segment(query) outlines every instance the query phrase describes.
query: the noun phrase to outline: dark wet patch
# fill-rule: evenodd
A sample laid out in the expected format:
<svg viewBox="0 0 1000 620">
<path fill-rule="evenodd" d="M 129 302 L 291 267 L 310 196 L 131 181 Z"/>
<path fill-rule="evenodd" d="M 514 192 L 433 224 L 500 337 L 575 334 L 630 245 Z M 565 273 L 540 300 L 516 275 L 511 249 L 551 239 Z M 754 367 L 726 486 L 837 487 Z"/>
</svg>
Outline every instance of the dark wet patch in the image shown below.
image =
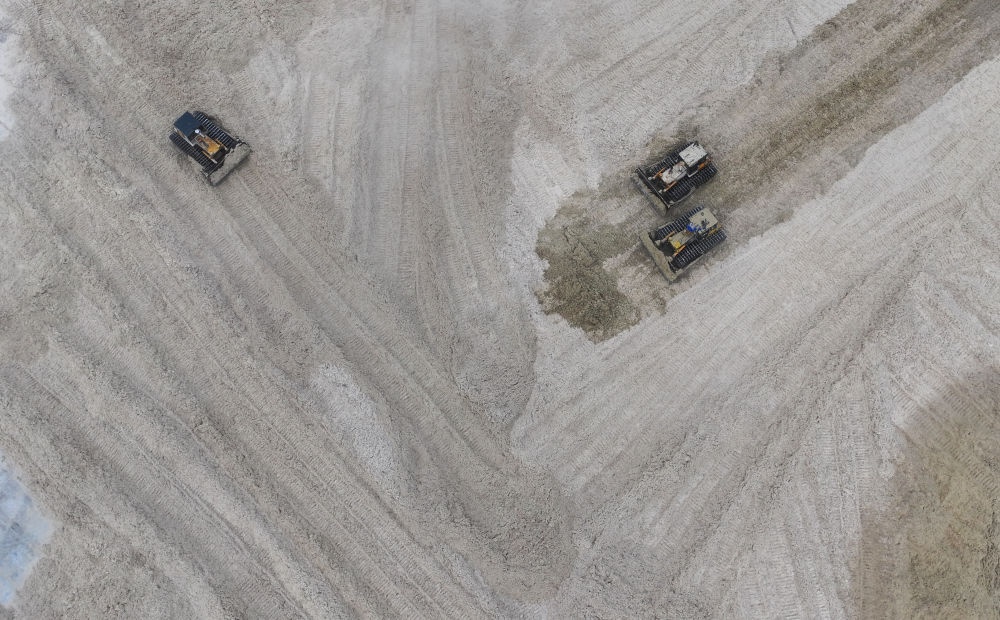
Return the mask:
<svg viewBox="0 0 1000 620">
<path fill-rule="evenodd" d="M 609 183 L 596 192 L 581 192 L 571 196 L 539 234 L 536 252 L 549 263 L 544 275 L 549 287 L 538 294 L 545 312 L 557 312 L 571 324 L 582 329 L 591 340 L 598 341 L 608 338 L 635 324 L 640 318 L 639 308 L 618 288 L 618 277 L 604 264 L 607 260 L 635 250 L 638 245 L 637 236 L 628 233 L 632 227 L 627 224 L 610 224 L 600 220 L 602 206 L 622 190 L 617 182 L 614 188 L 608 187 Z"/>
</svg>

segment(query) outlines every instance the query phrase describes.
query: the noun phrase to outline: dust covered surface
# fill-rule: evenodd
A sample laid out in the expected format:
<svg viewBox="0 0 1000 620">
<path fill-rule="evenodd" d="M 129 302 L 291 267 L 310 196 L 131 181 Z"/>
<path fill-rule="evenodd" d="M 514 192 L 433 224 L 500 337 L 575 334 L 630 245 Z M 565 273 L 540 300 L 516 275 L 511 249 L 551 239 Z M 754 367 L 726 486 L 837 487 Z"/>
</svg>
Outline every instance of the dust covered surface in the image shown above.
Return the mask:
<svg viewBox="0 0 1000 620">
<path fill-rule="evenodd" d="M 1000 610 L 1000 498 L 997 491 L 1000 480 L 1000 388 L 997 383 L 999 369 L 995 366 L 965 377 L 958 377 L 956 382 L 917 409 L 920 421 L 907 430 L 907 446 L 888 485 L 887 502 L 864 519 L 866 526 L 861 544 L 858 576 L 862 589 L 862 611 L 870 615 L 902 617 L 991 617 Z"/>
<path fill-rule="evenodd" d="M 639 164 L 647 164 L 686 139 L 697 139 L 708 147 L 723 173 L 667 215 L 675 217 L 692 203 L 710 206 L 729 230 L 730 244 L 712 254 L 727 253 L 736 245 L 787 219 L 795 205 L 824 191 L 852 167 L 871 144 L 933 103 L 976 65 L 1000 53 L 1000 23 L 994 3 L 984 0 L 955 0 L 941 3 L 917 2 L 890 5 L 867 1 L 855 2 L 819 26 L 792 49 L 771 51 L 750 83 L 734 90 L 728 83 L 715 85 L 726 97 L 693 109 L 683 105 L 673 119 L 668 117 L 650 145 L 634 153 L 626 170 L 611 170 L 601 185 L 616 184 Z M 656 282 L 656 269 L 635 269 L 625 255 L 641 249 L 635 230 L 641 222 L 645 232 L 667 221 L 646 208 L 646 217 L 616 214 L 617 223 L 594 227 L 602 212 L 616 207 L 602 192 L 584 191 L 569 199 L 539 237 L 539 255 L 551 263 L 545 275 L 548 286 L 540 296 L 547 311 L 556 312 L 598 340 L 621 332 L 642 315 L 661 312 L 664 293 L 655 296 L 651 305 L 642 289 L 667 287 Z M 646 199 L 635 189 L 634 200 L 621 199 L 631 212 L 641 212 Z M 581 240 L 586 239 L 586 255 L 579 254 Z"/>
<path fill-rule="evenodd" d="M 570 4 L 303 2 L 98 2 L 0 0 L 0 451 L 51 528 L 0 617 L 715 617 L 988 616 L 997 609 L 998 538 L 996 450 L 1000 208 L 1000 10 L 984 0 L 779 0 Z M 721 173 L 691 199 L 716 209 L 731 239 L 669 286 L 645 255 L 637 236 L 663 221 L 633 184 L 630 172 L 679 140 L 695 138 L 713 151 Z M 253 146 L 254 154 L 217 189 L 165 138 L 172 122 L 184 110 L 204 110 Z"/>
</svg>

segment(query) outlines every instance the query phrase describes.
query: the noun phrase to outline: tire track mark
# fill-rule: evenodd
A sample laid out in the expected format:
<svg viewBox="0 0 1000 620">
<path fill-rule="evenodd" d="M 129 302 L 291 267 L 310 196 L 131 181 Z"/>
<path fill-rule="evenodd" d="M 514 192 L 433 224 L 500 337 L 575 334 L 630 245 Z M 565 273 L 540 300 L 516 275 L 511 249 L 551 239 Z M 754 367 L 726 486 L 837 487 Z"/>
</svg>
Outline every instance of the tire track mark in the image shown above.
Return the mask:
<svg viewBox="0 0 1000 620">
<path fill-rule="evenodd" d="M 889 6 L 872 0 L 860 0 L 824 24 L 789 53 L 772 58 L 760 69 L 756 82 L 725 101 L 693 108 L 671 131 L 697 137 L 713 147 L 722 175 L 697 193 L 697 200 L 721 214 L 734 242 L 724 246 L 695 271 L 730 255 L 740 244 L 788 218 L 796 206 L 825 191 L 854 165 L 861 154 L 885 134 L 915 117 L 981 62 L 1000 54 L 1000 11 L 988 0 L 929 0 Z M 630 231 L 635 224 L 608 224 L 601 215 L 610 199 L 631 190 L 617 178 L 627 176 L 625 169 L 603 182 L 597 193 L 587 191 L 566 203 L 539 236 L 537 252 L 550 263 L 545 275 L 549 288 L 538 296 L 546 312 L 556 312 L 600 342 L 635 324 L 640 318 L 661 312 L 662 308 L 639 304 L 633 289 L 663 288 L 656 270 L 640 251 Z M 605 267 L 605 261 L 627 255 L 626 265 L 646 264 L 645 275 L 623 289 L 623 270 Z M 578 252 L 582 243 L 591 259 L 583 261 Z"/>
</svg>

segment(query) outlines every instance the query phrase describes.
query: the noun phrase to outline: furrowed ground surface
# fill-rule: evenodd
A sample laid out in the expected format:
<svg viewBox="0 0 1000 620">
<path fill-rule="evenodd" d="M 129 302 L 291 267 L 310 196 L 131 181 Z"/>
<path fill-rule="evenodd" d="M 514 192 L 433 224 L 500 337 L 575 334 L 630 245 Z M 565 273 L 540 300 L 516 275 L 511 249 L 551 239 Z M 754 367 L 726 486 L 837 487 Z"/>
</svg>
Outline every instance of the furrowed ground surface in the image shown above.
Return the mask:
<svg viewBox="0 0 1000 620">
<path fill-rule="evenodd" d="M 34 568 L 0 612 L 3 617 L 563 617 L 988 616 L 1000 606 L 999 420 L 1000 410 L 1000 210 L 1000 10 L 984 0 L 712 2 L 561 3 L 177 2 L 1 1 L 0 188 L 3 289 L 0 304 L 0 453 L 51 532 L 31 550 Z M 628 177 L 630 170 L 682 138 L 698 138 L 716 154 L 721 173 L 692 199 L 718 210 L 732 240 L 674 284 L 668 286 L 639 248 L 637 235 L 661 222 Z M 165 139 L 171 121 L 185 109 L 204 109 L 255 147 L 249 162 L 215 189 Z"/>
<path fill-rule="evenodd" d="M 720 101 L 681 111 L 667 121 L 644 152 L 648 161 L 683 139 L 699 139 L 710 146 L 725 175 L 689 200 L 707 205 L 727 221 L 731 241 L 727 251 L 789 217 L 798 204 L 825 191 L 856 164 L 868 146 L 936 101 L 973 67 L 1000 54 L 1000 20 L 993 2 L 983 1 L 889 4 L 857 1 L 821 25 L 792 50 L 771 55 L 751 82 Z M 638 235 L 659 225 L 653 210 L 637 208 L 642 201 L 630 178 L 636 160 L 630 159 L 601 179 L 598 189 L 576 192 L 547 224 L 539 238 L 538 253 L 549 262 L 545 275 L 548 286 L 539 294 L 543 305 L 586 331 L 594 339 L 607 338 L 634 324 L 643 316 L 660 313 L 669 292 L 650 293 L 660 276 L 638 242 Z"/>
</svg>

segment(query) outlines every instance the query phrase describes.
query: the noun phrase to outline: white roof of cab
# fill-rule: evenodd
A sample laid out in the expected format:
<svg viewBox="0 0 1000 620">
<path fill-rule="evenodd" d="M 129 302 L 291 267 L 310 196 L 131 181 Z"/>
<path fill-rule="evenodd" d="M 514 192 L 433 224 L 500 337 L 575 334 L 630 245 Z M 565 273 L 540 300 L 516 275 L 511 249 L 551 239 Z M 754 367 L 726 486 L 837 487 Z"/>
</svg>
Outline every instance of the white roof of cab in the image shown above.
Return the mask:
<svg viewBox="0 0 1000 620">
<path fill-rule="evenodd" d="M 707 151 L 697 143 L 692 143 L 683 149 L 679 154 L 687 166 L 691 167 L 698 163 L 703 158 L 707 155 Z"/>
<path fill-rule="evenodd" d="M 708 208 L 702 208 L 701 210 L 694 214 L 689 218 L 689 222 L 705 229 L 710 229 L 718 224 L 718 220 Z"/>
</svg>

